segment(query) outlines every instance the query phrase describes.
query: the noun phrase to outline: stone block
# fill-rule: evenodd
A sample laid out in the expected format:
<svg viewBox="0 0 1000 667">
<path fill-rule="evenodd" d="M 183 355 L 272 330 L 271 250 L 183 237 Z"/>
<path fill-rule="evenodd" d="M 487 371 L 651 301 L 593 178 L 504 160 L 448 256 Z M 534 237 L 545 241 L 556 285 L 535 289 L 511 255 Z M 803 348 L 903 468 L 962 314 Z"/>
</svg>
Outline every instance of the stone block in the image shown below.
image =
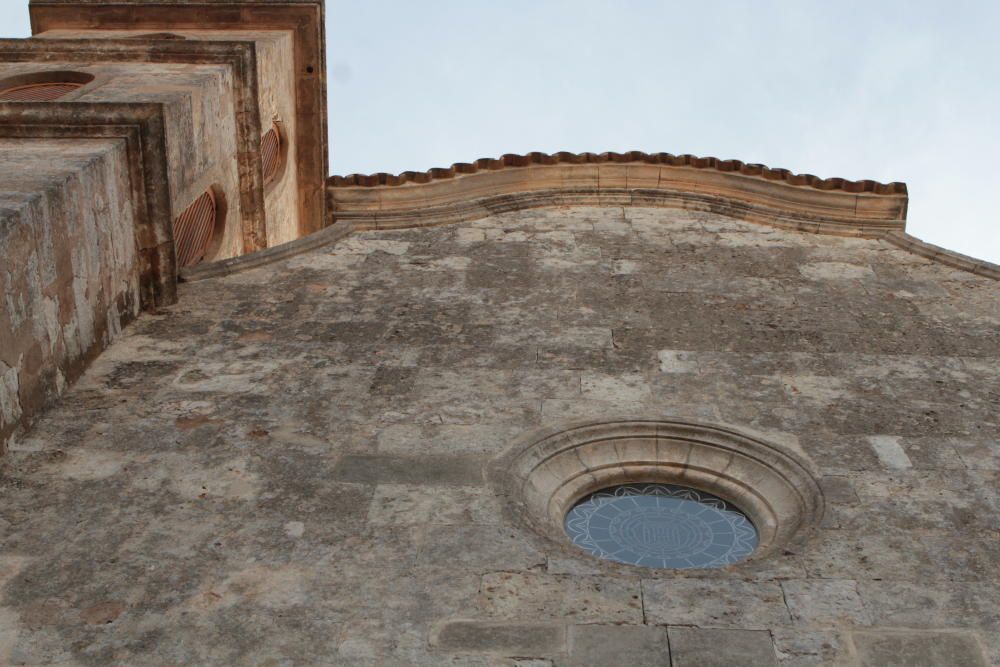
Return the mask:
<svg viewBox="0 0 1000 667">
<path fill-rule="evenodd" d="M 883 467 L 896 470 L 905 470 L 913 467 L 913 465 L 900 443 L 900 438 L 895 436 L 881 435 L 869 436 L 868 441 Z"/>
<path fill-rule="evenodd" d="M 621 625 L 576 625 L 569 628 L 569 656 L 566 664 L 572 667 L 603 667 L 609 665 L 627 665 L 631 667 L 662 667 L 670 664 L 670 651 L 666 628 L 660 627 Z"/>
<path fill-rule="evenodd" d="M 644 605 L 647 622 L 663 624 L 689 624 L 702 626 L 733 627 L 748 629 L 763 629 L 790 624 L 791 618 L 785 604 L 781 587 L 775 582 L 751 582 L 738 580 L 688 579 L 673 579 L 669 580 L 643 580 Z"/>
<path fill-rule="evenodd" d="M 827 475 L 820 479 L 820 485 L 827 503 L 846 504 L 853 504 L 858 502 L 858 497 L 848 476 Z"/>
<path fill-rule="evenodd" d="M 699 373 L 699 365 L 698 361 L 699 353 L 695 352 L 679 350 L 659 350 L 657 354 L 660 372 L 674 374 Z"/>
<path fill-rule="evenodd" d="M 860 667 L 964 667 L 988 667 L 983 647 L 973 634 L 962 632 L 927 632 L 885 631 L 881 632 L 855 632 L 852 637 L 854 642 Z"/>
<path fill-rule="evenodd" d="M 481 423 L 483 424 L 396 424 L 386 427 L 379 432 L 377 439 L 379 452 L 388 455 L 419 456 L 481 452 L 480 453 L 500 451 L 505 444 L 513 440 L 521 429 L 505 424 Z"/>
<path fill-rule="evenodd" d="M 668 627 L 671 655 L 671 667 L 778 667 L 770 634 L 765 631 L 713 629 L 708 628 Z"/>
<path fill-rule="evenodd" d="M 505 389 L 522 398 L 542 399 L 547 398 L 558 398 L 569 399 L 581 397 L 581 374 L 576 371 L 561 371 L 553 369 L 547 372 L 541 372 L 531 369 L 518 369 L 511 373 L 509 384 Z"/>
<path fill-rule="evenodd" d="M 390 484 L 379 484 L 376 489 L 368 514 L 369 524 L 377 526 L 387 525 L 408 526 L 426 524 L 448 525 L 461 524 L 500 524 L 501 512 L 498 500 L 491 490 L 481 487 L 441 487 L 428 494 L 427 487 L 420 485 Z"/>
<path fill-rule="evenodd" d="M 630 623 L 638 624 L 644 622 L 638 580 L 612 577 L 551 575 L 535 573 L 493 572 L 483 576 L 480 592 L 480 607 L 490 616 L 508 618 L 564 618 L 579 622 Z"/>
<path fill-rule="evenodd" d="M 872 621 L 871 614 L 864 606 L 857 590 L 857 583 L 853 580 L 822 579 L 818 580 L 788 580 L 780 583 L 785 595 L 786 603 L 794 621 L 799 623 L 824 626 L 848 624 L 857 625 L 870 625 Z"/>
<path fill-rule="evenodd" d="M 380 366 L 376 371 L 368 392 L 373 396 L 402 396 L 407 394 L 412 390 L 417 372 L 417 368 L 407 367 L 400 367 Z"/>
<path fill-rule="evenodd" d="M 545 557 L 524 534 L 505 526 L 493 525 L 418 525 L 411 528 L 418 551 L 418 558 L 427 565 L 445 563 L 453 567 L 469 569 L 479 572 L 506 569 L 517 571 L 538 568 L 544 565 Z"/>
<path fill-rule="evenodd" d="M 945 530 L 891 527 L 878 529 L 826 530 L 821 532 L 806 551 L 801 554 L 809 577 L 837 579 L 868 579 L 925 580 L 958 579 L 963 580 L 988 579 L 999 565 L 1000 555 L 992 544 L 989 532 L 964 532 L 955 529 Z"/>
<path fill-rule="evenodd" d="M 990 441 L 961 440 L 954 440 L 951 444 L 961 461 L 970 469 L 1000 470 L 1000 440 Z"/>
<path fill-rule="evenodd" d="M 496 653 L 513 656 L 558 654 L 564 651 L 566 642 L 566 631 L 563 626 L 534 623 L 526 624 L 462 620 L 449 622 L 438 628 L 431 640 L 432 646 L 440 650 L 458 653 Z"/>
<path fill-rule="evenodd" d="M 585 399 L 609 401 L 618 404 L 629 404 L 640 403 L 651 396 L 650 386 L 643 375 L 638 373 L 616 375 L 618 376 L 593 373 L 584 373 L 582 379 L 582 394 Z"/>
<path fill-rule="evenodd" d="M 956 581 L 952 580 L 930 581 L 869 581 L 859 580 L 858 589 L 865 606 L 880 624 L 897 627 L 920 628 L 950 627 L 955 628 L 1000 627 L 1000 581 Z"/>
<path fill-rule="evenodd" d="M 643 402 L 628 401 L 614 402 L 616 401 L 544 399 L 542 403 L 542 417 L 545 422 L 552 423 L 589 418 L 599 414 L 606 415 L 631 415 L 641 413 L 644 409 Z"/>
<path fill-rule="evenodd" d="M 800 627 L 772 629 L 771 633 L 776 654 L 782 667 L 814 667 L 851 664 L 849 641 L 840 632 L 828 630 L 807 630 Z"/>
<path fill-rule="evenodd" d="M 445 485 L 470 486 L 483 484 L 482 461 L 475 457 L 459 455 L 445 456 L 406 457 L 386 455 L 352 455 L 341 457 L 332 473 L 332 479 L 339 481 L 358 483 L 397 483 L 419 485 Z"/>
</svg>

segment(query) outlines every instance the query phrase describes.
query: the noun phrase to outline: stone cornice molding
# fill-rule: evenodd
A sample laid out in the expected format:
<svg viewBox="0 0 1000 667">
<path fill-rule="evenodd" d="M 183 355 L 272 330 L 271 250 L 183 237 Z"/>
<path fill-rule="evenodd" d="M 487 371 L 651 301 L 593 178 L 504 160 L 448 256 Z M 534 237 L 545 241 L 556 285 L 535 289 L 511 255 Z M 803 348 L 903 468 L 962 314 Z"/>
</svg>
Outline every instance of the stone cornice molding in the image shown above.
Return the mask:
<svg viewBox="0 0 1000 667">
<path fill-rule="evenodd" d="M 996 280 L 1000 280 L 1000 265 L 978 259 L 925 242 L 905 232 L 898 231 L 889 233 L 882 237 L 885 241 L 912 253 L 936 262 L 958 269 Z"/>
<path fill-rule="evenodd" d="M 570 153 L 514 155 L 454 164 L 450 168 L 398 174 L 334 176 L 327 179 L 327 211 L 334 220 L 349 222 L 359 230 L 408 228 L 462 222 L 501 213 L 543 206 L 591 205 L 669 207 L 712 212 L 741 220 L 805 232 L 880 239 L 920 256 L 985 277 L 1000 280 L 1000 266 L 935 246 L 905 233 L 908 193 L 904 182 L 883 183 L 819 177 L 730 160 L 663 153 Z"/>
<path fill-rule="evenodd" d="M 125 140 L 132 193 L 130 198 L 136 222 L 136 241 L 140 257 L 141 299 L 145 308 L 176 303 L 176 269 L 173 244 L 171 210 L 166 187 L 169 172 L 164 141 L 165 122 L 161 105 L 150 103 L 92 103 L 82 104 L 53 102 L 33 103 L 0 103 L 0 138 L 36 139 L 55 138 L 111 138 Z"/>
<path fill-rule="evenodd" d="M 433 180 L 451 178 L 465 174 L 536 165 L 628 163 L 633 162 L 715 170 L 725 172 L 738 172 L 745 175 L 760 176 L 768 180 L 782 180 L 792 185 L 807 186 L 822 190 L 843 190 L 849 192 L 871 192 L 877 194 L 906 194 L 906 184 L 899 182 L 885 184 L 871 180 L 853 181 L 841 178 L 822 178 L 809 174 L 797 174 L 785 169 L 768 167 L 761 164 L 745 163 L 736 159 L 723 160 L 712 157 L 700 157 L 688 154 L 678 155 L 667 153 L 648 154 L 640 151 L 632 151 L 624 153 L 606 152 L 600 154 L 560 152 L 552 154 L 532 152 L 525 155 L 507 154 L 498 159 L 483 158 L 470 163 L 456 163 L 448 168 L 435 168 L 422 172 L 407 171 L 397 175 L 378 173 L 370 175 L 354 174 L 347 176 L 331 176 L 327 182 L 334 187 L 397 185 L 409 183 L 427 183 Z"/>
<path fill-rule="evenodd" d="M 827 179 L 731 160 L 633 152 L 629 153 L 507 155 L 497 160 L 484 160 L 421 173 L 407 172 L 398 176 L 385 175 L 332 177 L 327 181 L 328 210 L 335 220 L 350 220 L 359 229 L 387 229 L 438 225 L 521 209 L 552 205 L 661 206 L 713 212 L 739 219 L 778 227 L 820 233 L 874 238 L 905 228 L 907 193 L 905 184 Z"/>
<path fill-rule="evenodd" d="M 179 282 L 192 282 L 225 276 L 277 262 L 312 250 L 335 244 L 352 233 L 353 227 L 347 222 L 338 222 L 312 234 L 261 251 L 227 259 L 202 263 L 181 269 L 179 273 Z"/>
<path fill-rule="evenodd" d="M 33 34 L 54 30 L 187 30 L 290 31 L 293 35 L 296 119 L 295 135 L 297 170 L 299 181 L 299 231 L 302 236 L 322 229 L 326 221 L 323 192 L 325 178 L 328 173 L 327 149 L 325 33 L 324 0 L 30 0 L 30 13 Z"/>
<path fill-rule="evenodd" d="M 122 39 L 0 39 L 0 62 L 67 63 L 104 63 L 109 62 L 140 63 L 179 63 L 230 66 L 233 73 L 238 174 L 240 189 L 241 230 L 243 238 L 242 252 L 249 253 L 267 248 L 264 189 L 259 143 L 262 132 L 258 102 L 257 60 L 254 42 L 239 41 L 159 40 L 150 42 Z"/>
</svg>

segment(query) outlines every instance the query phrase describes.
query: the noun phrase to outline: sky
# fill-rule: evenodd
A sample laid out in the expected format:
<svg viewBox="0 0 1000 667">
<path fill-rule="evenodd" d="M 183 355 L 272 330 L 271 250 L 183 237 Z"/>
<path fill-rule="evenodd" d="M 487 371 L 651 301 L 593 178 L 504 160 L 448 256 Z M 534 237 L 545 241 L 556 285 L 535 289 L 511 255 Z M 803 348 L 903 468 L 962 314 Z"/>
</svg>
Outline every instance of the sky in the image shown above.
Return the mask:
<svg viewBox="0 0 1000 667">
<path fill-rule="evenodd" d="M 1000 2 L 951 2 L 730 0 L 327 0 L 327 22 L 331 169 L 334 174 L 419 171 L 506 153 L 635 150 L 731 158 L 828 177 L 907 182 L 910 196 L 907 231 L 929 242 L 1000 264 L 1000 213 L 991 196 L 998 189 L 992 163 L 1000 145 Z M 26 0 L 0 0 L 0 33 L 11 37 L 28 35 Z"/>
</svg>

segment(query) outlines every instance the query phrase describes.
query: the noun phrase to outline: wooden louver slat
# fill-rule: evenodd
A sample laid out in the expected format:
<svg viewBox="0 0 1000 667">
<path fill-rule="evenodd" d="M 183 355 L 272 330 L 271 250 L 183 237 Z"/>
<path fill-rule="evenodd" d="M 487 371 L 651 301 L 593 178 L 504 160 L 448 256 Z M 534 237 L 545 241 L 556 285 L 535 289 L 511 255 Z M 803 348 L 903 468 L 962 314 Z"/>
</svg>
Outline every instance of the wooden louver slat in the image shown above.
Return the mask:
<svg viewBox="0 0 1000 667">
<path fill-rule="evenodd" d="M 181 268 L 195 264 L 202 260 L 212 240 L 216 223 L 216 201 L 210 189 L 203 194 L 175 220 L 173 227 L 177 266 Z"/>
<path fill-rule="evenodd" d="M 0 101 L 17 101 L 32 102 L 51 101 L 59 98 L 82 87 L 81 83 L 63 82 L 55 82 L 51 83 L 40 83 L 17 86 L 0 91 Z"/>
<path fill-rule="evenodd" d="M 280 132 L 276 124 L 262 137 L 261 141 L 260 150 L 263 169 L 264 184 L 267 185 L 274 181 L 279 172 L 281 157 L 281 139 Z"/>
</svg>

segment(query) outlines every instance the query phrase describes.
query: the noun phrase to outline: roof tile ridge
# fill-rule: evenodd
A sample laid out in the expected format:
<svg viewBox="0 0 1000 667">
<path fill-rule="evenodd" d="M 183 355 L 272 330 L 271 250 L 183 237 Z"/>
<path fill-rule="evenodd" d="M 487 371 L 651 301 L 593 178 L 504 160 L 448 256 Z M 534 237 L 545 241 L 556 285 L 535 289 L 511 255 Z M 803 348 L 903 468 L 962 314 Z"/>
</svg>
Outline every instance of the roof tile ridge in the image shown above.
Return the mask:
<svg viewBox="0 0 1000 667">
<path fill-rule="evenodd" d="M 782 168 L 773 168 L 757 163 L 746 163 L 739 160 L 697 156 L 689 154 L 676 155 L 663 152 L 650 154 L 641 151 L 590 153 L 563 152 L 551 153 L 531 152 L 524 155 L 509 153 L 497 158 L 481 158 L 470 163 L 455 163 L 447 168 L 433 168 L 423 172 L 406 171 L 396 175 L 387 173 L 336 175 L 327 178 L 328 187 L 372 187 L 427 183 L 480 172 L 532 166 L 621 163 L 636 162 L 738 173 L 775 181 L 783 181 L 790 185 L 828 191 L 838 190 L 852 194 L 907 195 L 906 183 L 899 182 L 884 183 L 870 179 L 852 180 L 837 177 L 821 178 L 812 174 L 798 174 Z"/>
</svg>

